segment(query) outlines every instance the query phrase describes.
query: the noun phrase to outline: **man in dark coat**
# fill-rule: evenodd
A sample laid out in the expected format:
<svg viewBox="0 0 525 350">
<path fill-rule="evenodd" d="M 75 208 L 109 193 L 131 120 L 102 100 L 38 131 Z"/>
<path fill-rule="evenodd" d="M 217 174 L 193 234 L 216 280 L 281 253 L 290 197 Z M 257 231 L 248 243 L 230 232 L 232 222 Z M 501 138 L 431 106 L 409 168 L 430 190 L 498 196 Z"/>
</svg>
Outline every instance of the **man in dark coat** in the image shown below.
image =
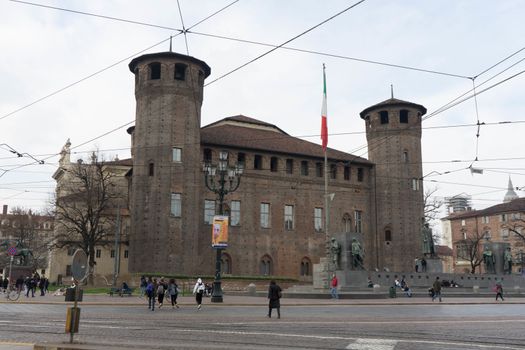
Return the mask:
<svg viewBox="0 0 525 350">
<path fill-rule="evenodd" d="M 268 294 L 269 304 L 269 308 L 268 317 L 271 318 L 272 309 L 277 309 L 278 318 L 280 318 L 280 301 L 282 290 L 276 283 L 274 280 L 271 280 L 269 287 Z"/>
</svg>

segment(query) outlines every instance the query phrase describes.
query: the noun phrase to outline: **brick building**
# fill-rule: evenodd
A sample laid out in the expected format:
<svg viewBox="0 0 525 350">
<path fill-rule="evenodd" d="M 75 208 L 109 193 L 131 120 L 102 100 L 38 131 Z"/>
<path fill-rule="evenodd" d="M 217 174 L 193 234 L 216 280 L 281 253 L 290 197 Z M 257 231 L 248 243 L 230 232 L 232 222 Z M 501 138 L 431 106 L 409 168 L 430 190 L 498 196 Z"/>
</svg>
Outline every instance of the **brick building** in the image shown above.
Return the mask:
<svg viewBox="0 0 525 350">
<path fill-rule="evenodd" d="M 136 124 L 128 130 L 132 138 L 133 169 L 130 177 L 130 253 L 129 270 L 134 273 L 151 272 L 191 274 L 213 273 L 215 256 L 211 247 L 211 219 L 217 212 L 218 205 L 215 195 L 204 186 L 204 164 L 217 164 L 219 151 L 227 151 L 230 166 L 243 164 L 244 170 L 239 188 L 225 198 L 225 205 L 231 218 L 229 246 L 222 256 L 224 272 L 236 275 L 255 275 L 264 274 L 310 278 L 313 266 L 325 253 L 323 153 L 321 146 L 291 136 L 277 126 L 242 115 L 226 118 L 201 128 L 200 117 L 204 80 L 211 72 L 206 63 L 195 58 L 170 52 L 143 55 L 130 61 L 129 68 L 135 76 Z M 330 232 L 359 232 L 363 234 L 366 267 L 396 270 L 412 270 L 413 258 L 421 255 L 421 223 L 423 207 L 423 190 L 421 184 L 421 116 L 427 111 L 423 106 L 392 98 L 364 110 L 360 115 L 366 125 L 370 160 L 328 148 L 329 193 L 335 193 L 329 212 Z"/>
<path fill-rule="evenodd" d="M 524 256 L 525 240 L 520 235 L 525 233 L 525 198 L 515 198 L 518 196 L 511 196 L 515 199 L 509 199 L 507 194 L 506 196 L 507 202 L 495 205 L 482 210 L 473 210 L 452 214 L 442 220 L 449 226 L 452 238 L 454 272 L 459 273 L 471 272 L 470 260 L 474 260 L 468 258 L 470 247 L 477 242 L 478 258 L 481 258 L 483 247 L 485 243 L 504 243 L 510 246 L 513 259 L 513 272 L 517 272 L 521 271 L 522 263 Z M 479 272 L 485 272 L 483 262 L 476 271 Z M 500 256 L 495 259 L 502 259 Z"/>
</svg>

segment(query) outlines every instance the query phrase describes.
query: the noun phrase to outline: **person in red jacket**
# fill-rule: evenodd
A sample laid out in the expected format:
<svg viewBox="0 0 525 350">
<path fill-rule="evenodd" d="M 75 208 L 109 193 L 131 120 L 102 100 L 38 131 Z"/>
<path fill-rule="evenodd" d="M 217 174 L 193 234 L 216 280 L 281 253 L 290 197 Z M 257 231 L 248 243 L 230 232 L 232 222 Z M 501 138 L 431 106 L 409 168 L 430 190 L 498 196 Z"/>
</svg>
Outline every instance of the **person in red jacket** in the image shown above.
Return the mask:
<svg viewBox="0 0 525 350">
<path fill-rule="evenodd" d="M 335 274 L 334 274 L 330 283 L 332 300 L 333 299 L 339 299 L 337 288 L 338 286 L 338 280 Z"/>
</svg>

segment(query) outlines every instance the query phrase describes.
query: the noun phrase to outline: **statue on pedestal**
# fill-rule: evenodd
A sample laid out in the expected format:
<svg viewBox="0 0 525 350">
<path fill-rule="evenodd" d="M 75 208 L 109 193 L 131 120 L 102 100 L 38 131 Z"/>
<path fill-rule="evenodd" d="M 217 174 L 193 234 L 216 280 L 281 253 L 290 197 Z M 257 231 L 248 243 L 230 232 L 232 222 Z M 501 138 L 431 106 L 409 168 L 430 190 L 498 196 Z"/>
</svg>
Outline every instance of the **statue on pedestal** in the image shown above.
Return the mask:
<svg viewBox="0 0 525 350">
<path fill-rule="evenodd" d="M 353 237 L 351 246 L 352 258 L 352 267 L 356 269 L 364 269 L 363 262 L 363 250 L 361 246 L 361 245 L 355 237 L 354 239 Z"/>
<path fill-rule="evenodd" d="M 485 248 L 483 254 L 483 260 L 485 267 L 485 269 L 486 273 L 490 273 L 494 274 L 495 272 L 495 258 L 492 251 L 490 250 L 488 246 L 485 246 Z"/>
<path fill-rule="evenodd" d="M 511 248 L 509 247 L 507 247 L 505 251 L 503 256 L 504 266 L 504 273 L 511 274 L 512 272 L 512 257 Z"/>
<path fill-rule="evenodd" d="M 335 270 L 339 269 L 339 262 L 341 251 L 341 246 L 339 242 L 333 237 L 332 237 L 330 245 L 331 260 Z"/>
<path fill-rule="evenodd" d="M 430 228 L 428 223 L 424 223 L 422 230 L 423 246 L 423 254 L 426 256 L 435 257 L 435 249 L 432 232 L 432 229 Z"/>
</svg>

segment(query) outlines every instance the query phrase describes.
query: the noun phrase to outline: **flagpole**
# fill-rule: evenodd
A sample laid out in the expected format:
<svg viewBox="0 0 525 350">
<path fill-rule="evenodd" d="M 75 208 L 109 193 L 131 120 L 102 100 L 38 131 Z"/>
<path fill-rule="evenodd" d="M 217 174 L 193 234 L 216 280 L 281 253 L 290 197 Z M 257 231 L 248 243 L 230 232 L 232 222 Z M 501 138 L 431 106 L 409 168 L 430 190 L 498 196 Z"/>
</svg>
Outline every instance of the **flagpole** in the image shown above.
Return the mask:
<svg viewBox="0 0 525 350">
<path fill-rule="evenodd" d="M 332 272 L 336 270 L 332 260 L 330 248 L 330 237 L 329 230 L 330 216 L 329 209 L 330 201 L 328 191 L 328 171 L 327 148 L 328 139 L 327 122 L 327 100 L 326 83 L 325 64 L 323 64 L 323 95 L 322 112 L 321 110 L 322 117 L 321 136 L 324 155 L 324 196 L 325 218 L 325 250 L 327 274 L 326 284 L 326 288 L 329 288 L 329 283 Z"/>
</svg>

